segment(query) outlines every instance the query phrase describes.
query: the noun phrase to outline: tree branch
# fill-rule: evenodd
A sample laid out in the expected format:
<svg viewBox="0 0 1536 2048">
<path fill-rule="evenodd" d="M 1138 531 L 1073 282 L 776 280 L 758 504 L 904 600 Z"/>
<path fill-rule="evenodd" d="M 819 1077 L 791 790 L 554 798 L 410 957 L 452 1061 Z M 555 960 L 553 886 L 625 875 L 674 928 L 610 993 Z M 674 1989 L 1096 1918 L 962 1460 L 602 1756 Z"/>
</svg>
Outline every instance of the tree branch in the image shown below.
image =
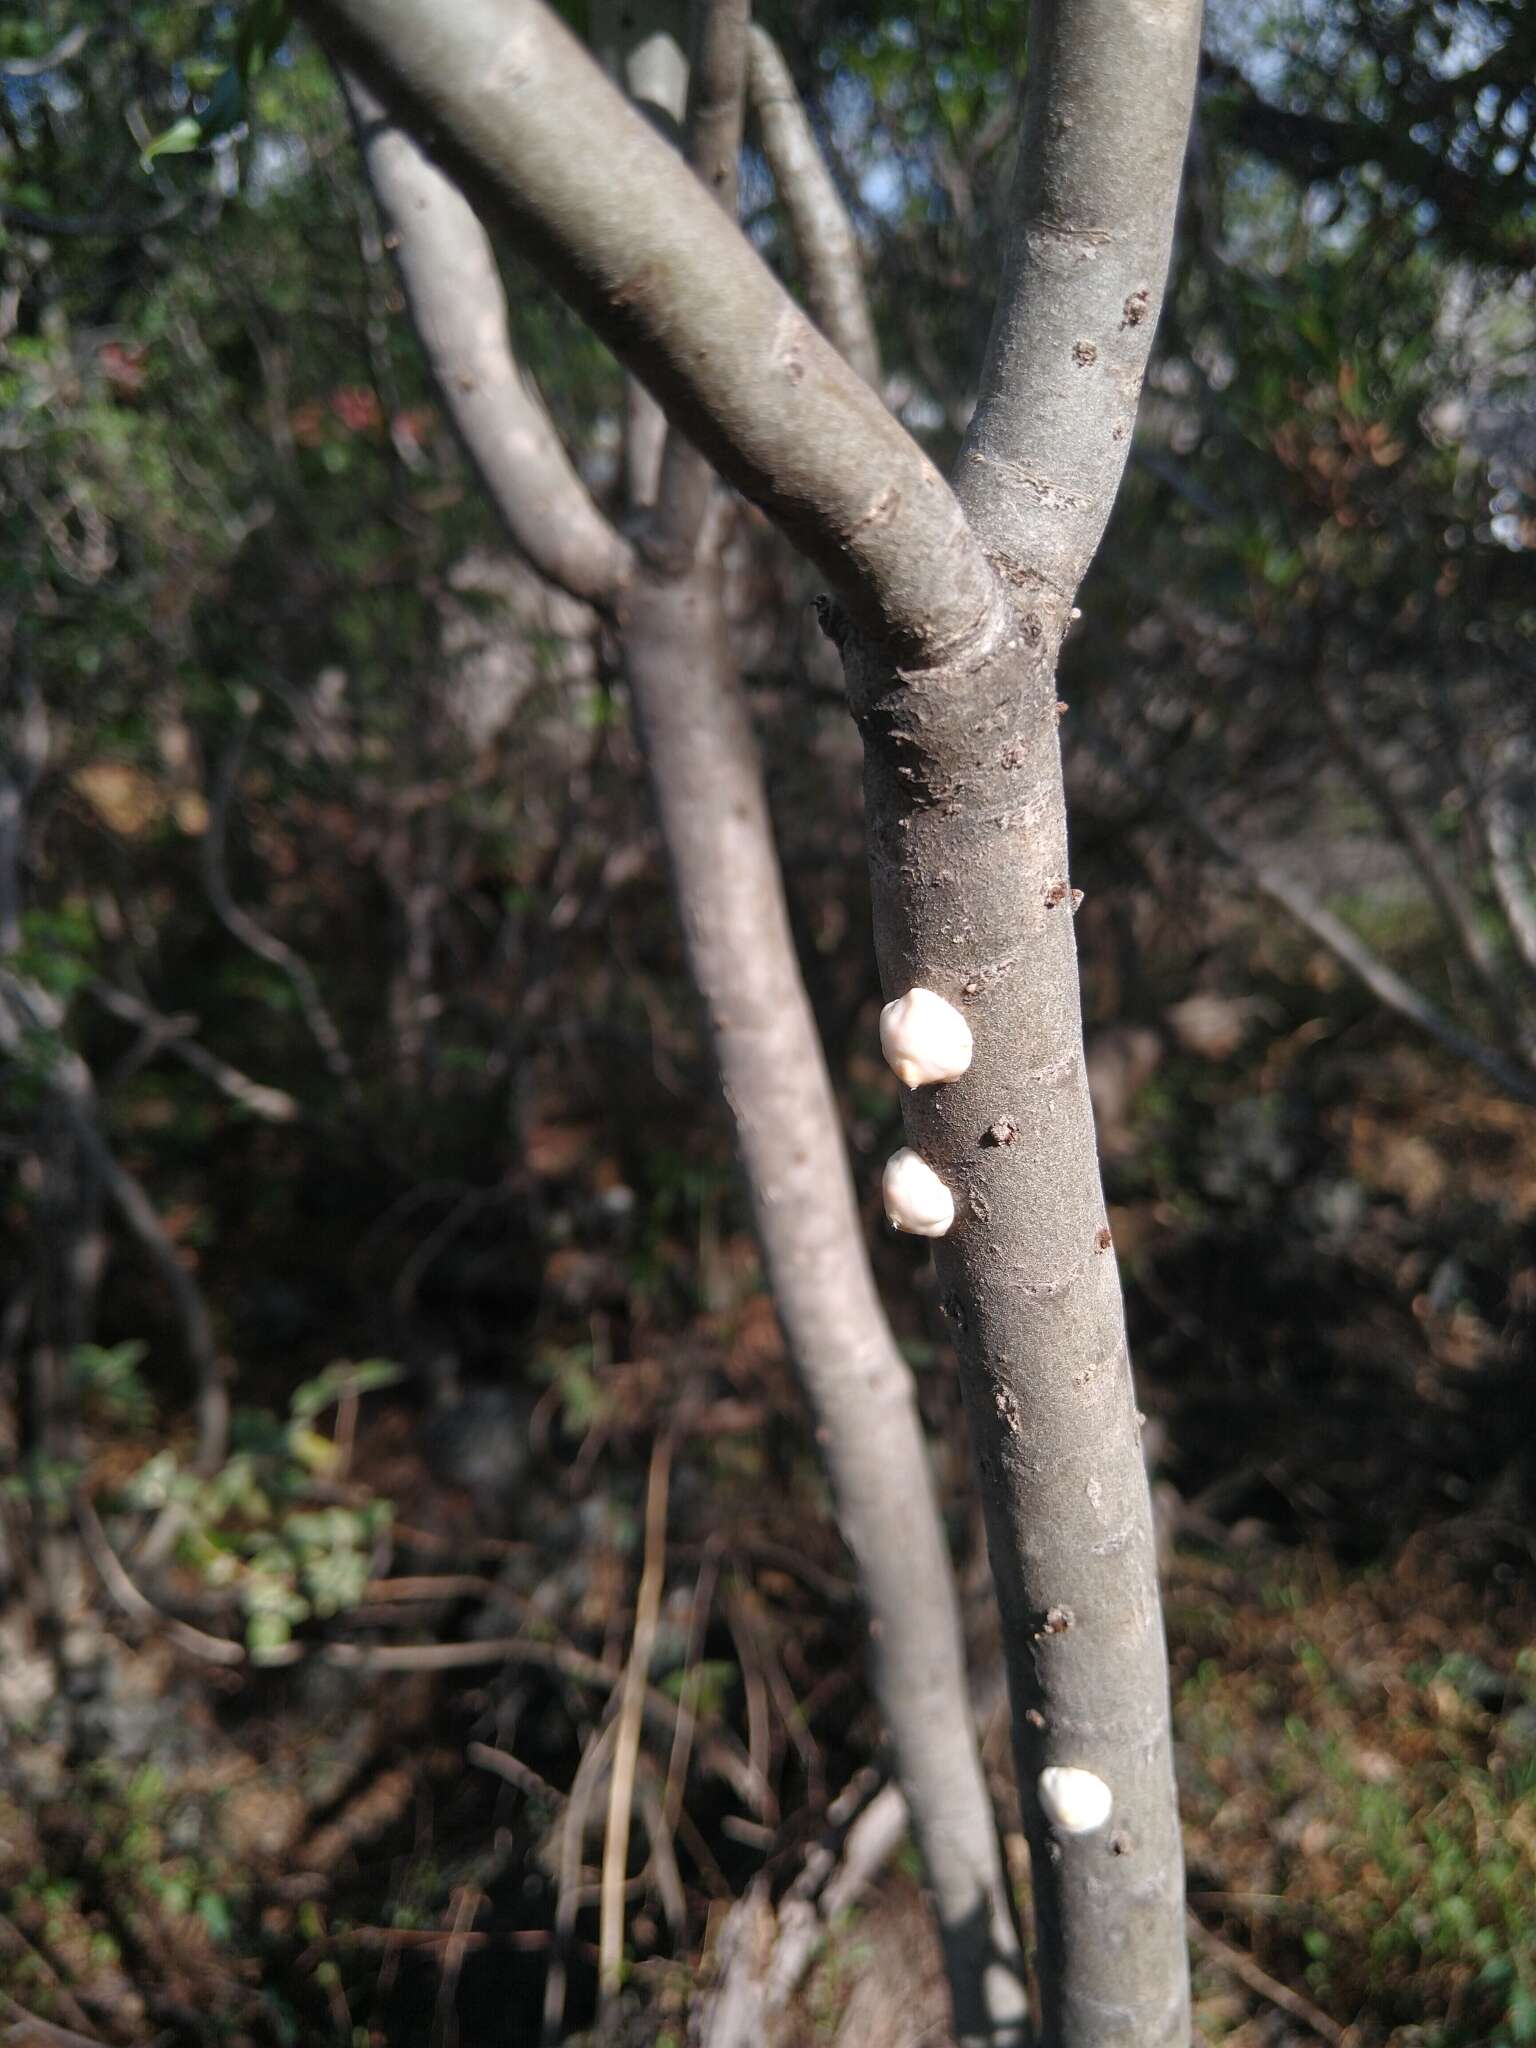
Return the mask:
<svg viewBox="0 0 1536 2048">
<path fill-rule="evenodd" d="M 48 763 L 49 723 L 46 708 L 32 673 L 30 644 L 13 619 L 0 620 L 0 650 L 7 658 L 4 729 L 0 736 L 0 958 L 12 957 L 21 944 L 21 922 L 24 905 L 23 876 L 27 808 Z"/>
<path fill-rule="evenodd" d="M 1536 982 L 1536 894 L 1532 890 L 1524 847 L 1526 819 L 1511 793 L 1509 779 L 1496 769 L 1494 781 L 1481 798 L 1480 813 L 1490 870 L 1490 880 L 1527 981 Z"/>
<path fill-rule="evenodd" d="M 607 75 L 618 83 L 657 131 L 675 147 L 682 145 L 687 108 L 689 64 L 685 48 L 688 8 L 685 0 L 649 0 L 639 9 L 628 0 L 590 0 L 588 41 Z M 635 519 L 655 507 L 668 429 L 666 415 L 647 387 L 631 372 L 625 379 L 625 418 L 623 458 L 626 509 Z"/>
<path fill-rule="evenodd" d="M 672 1450 L 672 1437 L 663 1433 L 652 1448 L 645 1513 L 643 1567 L 637 1595 L 631 1652 L 620 1686 L 620 1702 L 609 1790 L 601 1881 L 599 1956 L 599 2012 L 607 2016 L 623 1982 L 624 1888 L 635 1777 L 645 1699 L 665 1578 L 667 1517 Z"/>
<path fill-rule="evenodd" d="M 960 2042 L 1013 2048 L 1027 2036 L 1021 1958 L 972 1729 L 957 1603 L 910 1374 L 895 1345 L 869 1265 L 829 1075 L 794 950 L 755 739 L 726 638 L 716 562 L 706 548 L 688 576 L 638 575 L 626 602 L 624 661 L 673 876 L 689 967 L 707 1005 L 716 1059 L 735 1124 L 771 1293 L 817 1426 L 840 1527 L 856 1559 L 869 1616 L 872 1681 L 914 1815 L 914 1831 L 939 1919 Z"/>
<path fill-rule="evenodd" d="M 57 1001 L 40 988 L 9 972 L 0 972 L 0 1050 L 13 1059 L 25 1058 L 28 1037 L 40 1038 L 46 1047 L 45 1084 L 63 1112 L 81 1149 L 128 1229 L 159 1272 L 175 1304 L 195 1382 L 198 1437 L 194 1468 L 203 1477 L 216 1470 L 223 1460 L 228 1426 L 228 1398 L 206 1298 L 181 1260 L 141 1182 L 117 1160 L 100 1127 L 94 1081 L 88 1065 L 63 1037 L 63 1013 Z"/>
<path fill-rule="evenodd" d="M 348 1051 L 308 963 L 282 939 L 269 932 L 234 901 L 229 886 L 225 858 L 225 841 L 228 809 L 243 750 L 243 737 L 233 745 L 216 779 L 203 846 L 205 882 L 210 900 L 225 929 L 251 952 L 284 974 L 295 992 L 302 1014 L 329 1070 L 349 1105 L 355 1106 L 360 1098 L 356 1077 Z"/>
<path fill-rule="evenodd" d="M 228 1098 L 265 1121 L 284 1123 L 294 1121 L 300 1114 L 298 1102 L 289 1092 L 255 1081 L 188 1035 L 196 1026 L 196 1018 L 169 1018 L 127 991 L 94 981 L 86 992 L 110 1014 L 152 1036 L 155 1049 L 162 1047 L 205 1077 Z"/>
<path fill-rule="evenodd" d="M 854 619 L 902 659 L 924 664 L 992 642 L 1005 620 L 996 581 L 950 490 L 896 421 L 806 319 L 682 162 L 607 80 L 542 0 L 458 0 L 453 8 L 424 10 L 413 0 L 306 0 L 320 27 L 352 31 L 350 50 L 388 97 L 403 91 L 402 116 L 416 133 L 436 114 L 487 186 L 498 215 L 555 286 L 651 388 L 674 421 L 732 483 L 765 509 L 832 582 Z"/>
<path fill-rule="evenodd" d="M 84 47 L 92 32 L 92 26 L 85 24 L 75 24 L 65 32 L 51 49 L 38 58 L 9 58 L 0 63 L 0 79 L 11 81 L 28 80 L 39 77 L 73 59 Z"/>
<path fill-rule="evenodd" d="M 1536 1072 L 1525 1070 L 1451 1021 L 1425 996 L 1383 961 L 1358 934 L 1319 902 L 1303 884 L 1250 851 L 1207 817 L 1202 809 L 1181 795 L 1166 776 L 1156 783 L 1107 740 L 1096 737 L 1094 747 L 1129 786 L 1169 804 L 1186 823 L 1223 861 L 1246 876 L 1257 890 L 1279 906 L 1323 944 L 1382 1004 L 1414 1025 L 1452 1054 L 1476 1066 L 1514 1099 L 1536 1103 Z"/>
<path fill-rule="evenodd" d="M 684 153 L 703 187 L 714 195 L 721 211 L 734 224 L 737 216 L 750 12 L 749 0 L 695 0 Z M 681 572 L 694 557 L 716 480 L 708 460 L 674 427 L 666 437 L 658 486 L 655 517 L 648 537 L 653 555 Z"/>
<path fill-rule="evenodd" d="M 521 373 L 511 348 L 505 293 L 489 239 L 463 195 L 390 117 L 381 102 L 355 74 L 342 69 L 340 79 L 417 333 L 447 412 L 514 544 L 546 580 L 579 599 L 611 607 L 632 566 L 632 552 L 597 509 L 578 476 L 539 397 Z"/>
<path fill-rule="evenodd" d="M 750 20 L 749 0 L 695 0 L 693 25 L 685 154 L 694 172 L 728 219 L 736 221 L 739 199 L 739 161 L 743 134 Z"/>
<path fill-rule="evenodd" d="M 188 201 L 181 199 L 170 201 L 152 213 L 137 217 L 113 214 L 67 215 L 47 214 L 0 196 L 0 222 L 21 231 L 47 237 L 77 238 L 130 239 L 140 238 L 168 225 L 187 210 Z"/>
<path fill-rule="evenodd" d="M 880 377 L 879 348 L 863 282 L 862 267 L 854 227 L 830 171 L 816 143 L 808 117 L 778 46 L 759 25 L 750 34 L 749 96 L 765 156 L 788 218 L 806 298 L 817 325 L 866 383 L 878 389 Z"/>
<path fill-rule="evenodd" d="M 1141 385 L 1161 305 L 1192 103 L 1200 25 L 1200 0 L 1141 6 L 1122 0 L 1037 0 L 1031 11 L 1023 129 L 1012 201 L 1013 224 L 975 412 L 956 466 L 956 488 L 978 532 L 994 553 L 1069 601 L 1099 544 L 1126 463 Z"/>
<path fill-rule="evenodd" d="M 902 671 L 853 634 L 842 645 L 849 693 L 865 744 L 865 816 L 877 954 L 887 999 L 926 989 L 962 1010 L 973 1037 L 971 1065 L 956 1078 L 902 1092 L 907 1142 L 951 1197 L 953 1222 L 933 1249 L 941 1305 L 954 1337 L 1006 1647 L 1016 1764 L 1033 1877 L 1042 2036 L 1056 2048 L 1179 2048 L 1190 2039 L 1183 1877 L 1153 1525 L 1111 1232 L 1103 1199 L 1083 1054 L 1055 670 L 1072 594 L 1103 532 L 1120 479 L 1165 275 L 1197 56 L 1199 0 L 1036 0 L 1011 241 L 977 406 L 957 467 L 957 493 L 1015 596 L 1015 632 L 964 673 Z M 1079 1773 L 1094 1801 L 1086 1819 L 1055 1806 L 1059 1772 Z"/>
<path fill-rule="evenodd" d="M 1341 701 L 1336 689 L 1319 672 L 1314 682 L 1327 727 L 1357 780 L 1412 860 L 1449 938 L 1458 948 L 1502 1029 L 1503 1037 L 1524 1050 L 1536 1050 L 1536 1042 L 1521 1015 L 1518 1002 L 1478 921 L 1477 906 L 1465 891 L 1421 818 L 1404 799 L 1366 745 L 1351 709 Z"/>
</svg>

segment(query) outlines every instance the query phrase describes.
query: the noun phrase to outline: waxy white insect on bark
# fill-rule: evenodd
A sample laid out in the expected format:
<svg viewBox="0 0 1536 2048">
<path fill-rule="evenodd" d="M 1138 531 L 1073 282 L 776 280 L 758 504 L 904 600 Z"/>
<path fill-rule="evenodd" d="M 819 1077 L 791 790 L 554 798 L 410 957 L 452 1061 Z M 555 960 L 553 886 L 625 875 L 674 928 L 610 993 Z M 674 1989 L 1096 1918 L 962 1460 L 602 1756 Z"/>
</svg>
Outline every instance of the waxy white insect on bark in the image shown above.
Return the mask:
<svg viewBox="0 0 1536 2048">
<path fill-rule="evenodd" d="M 1048 1820 L 1064 1833 L 1078 1835 L 1094 1832 L 1106 1823 L 1112 1811 L 1113 1799 L 1109 1786 L 1095 1774 L 1082 1768 L 1053 1766 L 1041 1771 L 1037 1782 L 1040 1804 Z"/>
<path fill-rule="evenodd" d="M 955 1219 L 954 1196 L 928 1163 L 913 1149 L 905 1146 L 892 1155 L 883 1173 L 883 1195 L 887 1218 L 898 1230 L 933 1238 L 947 1234 Z"/>
<path fill-rule="evenodd" d="M 883 1056 L 905 1086 L 912 1088 L 952 1080 L 967 1072 L 972 1060 L 973 1040 L 969 1024 L 960 1011 L 943 997 L 926 988 L 915 987 L 883 1008 L 879 1024 Z"/>
</svg>

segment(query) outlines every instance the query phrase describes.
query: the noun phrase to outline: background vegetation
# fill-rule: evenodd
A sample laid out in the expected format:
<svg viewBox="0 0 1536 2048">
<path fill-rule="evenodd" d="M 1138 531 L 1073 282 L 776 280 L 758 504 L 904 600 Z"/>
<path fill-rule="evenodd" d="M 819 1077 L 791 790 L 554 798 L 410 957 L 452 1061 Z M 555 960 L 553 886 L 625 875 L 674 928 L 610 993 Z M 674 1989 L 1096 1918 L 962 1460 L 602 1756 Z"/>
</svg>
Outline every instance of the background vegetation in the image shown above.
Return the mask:
<svg viewBox="0 0 1536 2048">
<path fill-rule="evenodd" d="M 881 1766 L 847 1573 L 755 1260 L 610 648 L 592 620 L 510 559 L 429 394 L 328 73 L 297 36 L 231 100 L 238 20 L 206 5 L 48 4 L 0 29 L 0 1055 L 0 1271 L 0 2000 L 97 2041 L 474 2043 L 587 2024 L 601 1811 L 591 1780 L 632 1628 L 649 1505 L 665 1507 L 665 1571 L 629 1900 L 632 2038 L 681 2040 L 687 1990 L 723 1908 L 760 1872 L 782 1888 L 875 1792 Z M 1164 1520 L 1200 2026 L 1209 2041 L 1536 2042 L 1536 1658 L 1530 1529 L 1536 1272 L 1536 657 L 1531 8 L 1396 0 L 1215 0 L 1172 293 L 1128 485 L 1068 649 L 1066 738 L 1100 1135 Z M 865 236 L 892 404 L 945 455 L 962 428 L 987 316 L 1024 38 L 1018 9 L 940 0 L 918 16 L 807 4 L 771 13 Z M 732 616 L 760 720 L 799 942 L 869 1200 L 899 1119 L 876 1041 L 854 738 L 802 571 L 748 511 L 732 540 Z M 930 2039 L 937 1974 L 900 1860 L 824 1938 L 785 2038 Z M 516 342 L 594 485 L 614 488 L 623 390 L 611 360 L 507 258 Z M 945 1346 L 921 1253 L 882 1243 L 887 1299 L 916 1369 L 966 1585 L 985 1577 Z M 763 251 L 792 270 L 766 170 L 749 150 L 746 207 Z M 1001 1719 L 987 1748 L 1006 1822 L 1011 1798 Z M 987 1697 L 987 1601 L 975 1596 L 973 1662 Z M 658 1504 L 654 1442 L 675 1446 Z"/>
</svg>

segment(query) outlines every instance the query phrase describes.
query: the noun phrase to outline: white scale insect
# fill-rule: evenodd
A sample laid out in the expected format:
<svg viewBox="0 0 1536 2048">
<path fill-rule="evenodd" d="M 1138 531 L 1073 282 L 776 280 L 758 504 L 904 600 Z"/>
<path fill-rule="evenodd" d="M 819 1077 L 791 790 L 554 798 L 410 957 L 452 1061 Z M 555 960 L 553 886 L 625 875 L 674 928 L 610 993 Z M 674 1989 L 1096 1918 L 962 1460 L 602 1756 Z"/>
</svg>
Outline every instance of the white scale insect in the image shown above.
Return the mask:
<svg viewBox="0 0 1536 2048">
<path fill-rule="evenodd" d="M 970 1027 L 961 1012 L 944 998 L 927 988 L 915 987 L 883 1008 L 879 1024 L 883 1055 L 904 1086 L 914 1088 L 950 1081 L 964 1074 L 971 1064 L 974 1044 Z M 883 1195 L 887 1217 L 896 1229 L 931 1238 L 943 1237 L 953 1225 L 956 1211 L 953 1195 L 930 1165 L 911 1147 L 903 1147 L 888 1160 L 883 1177 Z"/>
<path fill-rule="evenodd" d="M 1109 1786 L 1093 1772 L 1073 1766 L 1051 1766 L 1042 1770 L 1038 1779 L 1039 1801 L 1047 1819 L 1064 1834 L 1081 1835 L 1095 1832 L 1109 1820 L 1114 1800 Z"/>
</svg>

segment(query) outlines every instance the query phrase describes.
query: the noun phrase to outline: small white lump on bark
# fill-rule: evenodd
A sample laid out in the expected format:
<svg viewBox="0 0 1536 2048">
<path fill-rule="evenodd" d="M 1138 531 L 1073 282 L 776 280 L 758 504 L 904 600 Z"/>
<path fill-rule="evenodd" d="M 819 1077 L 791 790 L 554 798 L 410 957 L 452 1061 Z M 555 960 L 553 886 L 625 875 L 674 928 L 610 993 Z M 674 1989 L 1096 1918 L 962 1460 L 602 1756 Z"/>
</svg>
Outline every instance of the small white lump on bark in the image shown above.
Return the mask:
<svg viewBox="0 0 1536 2048">
<path fill-rule="evenodd" d="M 1113 1799 L 1109 1786 L 1094 1773 L 1081 1768 L 1051 1766 L 1041 1771 L 1038 1782 L 1040 1804 L 1048 1820 L 1064 1833 L 1077 1835 L 1094 1832 L 1106 1823 L 1112 1811 Z"/>
<path fill-rule="evenodd" d="M 948 1232 L 956 1218 L 953 1195 L 926 1161 L 914 1150 L 906 1146 L 891 1156 L 883 1173 L 883 1195 L 887 1218 L 898 1230 L 927 1237 L 939 1238 Z"/>
<path fill-rule="evenodd" d="M 973 1039 L 969 1025 L 960 1011 L 943 997 L 926 988 L 915 987 L 883 1008 L 879 1024 L 883 1056 L 905 1086 L 913 1088 L 954 1079 L 965 1073 L 972 1061 Z"/>
</svg>

